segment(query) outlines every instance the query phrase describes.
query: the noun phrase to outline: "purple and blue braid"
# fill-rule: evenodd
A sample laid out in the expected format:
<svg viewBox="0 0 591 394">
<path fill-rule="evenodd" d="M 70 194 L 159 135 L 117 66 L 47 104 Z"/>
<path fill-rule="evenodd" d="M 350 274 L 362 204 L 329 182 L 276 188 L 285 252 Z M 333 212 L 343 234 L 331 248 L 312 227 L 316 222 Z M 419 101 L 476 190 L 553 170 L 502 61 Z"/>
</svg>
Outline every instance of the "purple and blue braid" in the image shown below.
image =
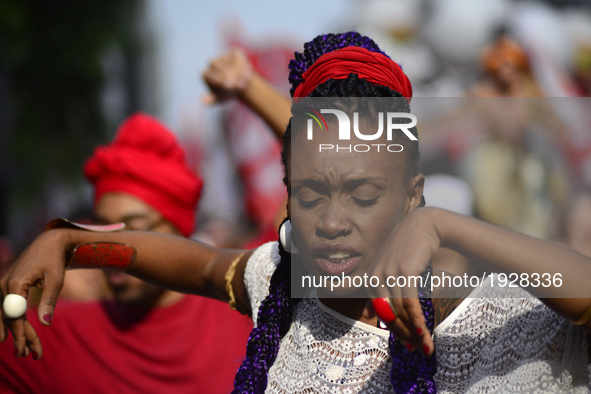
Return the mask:
<svg viewBox="0 0 591 394">
<path fill-rule="evenodd" d="M 397 340 L 394 334 L 390 332 L 389 343 L 390 355 L 392 359 L 392 367 L 390 376 L 392 384 L 396 393 L 437 393 L 436 386 L 433 378 L 436 372 L 436 357 L 434 353 L 430 358 L 426 358 L 417 352 L 411 352 Z M 432 335 L 434 328 L 434 309 L 428 289 L 421 289 L 419 292 L 419 297 L 424 317 L 425 317 L 427 327 Z M 425 273 L 433 270 L 431 264 L 422 275 L 425 279 Z"/>
<path fill-rule="evenodd" d="M 247 345 L 246 357 L 236 374 L 233 393 L 263 393 L 267 386 L 268 371 L 273 364 L 277 356 L 281 339 L 285 336 L 291 326 L 294 307 L 300 299 L 291 299 L 291 255 L 279 244 L 280 262 L 270 280 L 269 295 L 262 301 L 257 317 L 257 325 L 250 334 Z"/>
</svg>

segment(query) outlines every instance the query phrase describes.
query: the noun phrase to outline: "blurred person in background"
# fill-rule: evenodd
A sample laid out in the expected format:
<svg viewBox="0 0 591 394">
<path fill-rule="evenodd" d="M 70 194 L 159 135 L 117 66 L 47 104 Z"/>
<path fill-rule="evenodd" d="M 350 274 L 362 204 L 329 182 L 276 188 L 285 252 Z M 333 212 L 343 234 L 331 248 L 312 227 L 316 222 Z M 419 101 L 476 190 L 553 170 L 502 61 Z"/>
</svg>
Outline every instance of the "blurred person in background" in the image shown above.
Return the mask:
<svg viewBox="0 0 591 394">
<path fill-rule="evenodd" d="M 479 61 L 479 65 L 485 73 L 482 79 L 469 91 L 469 95 L 479 97 L 538 97 L 542 96 L 542 92 L 535 79 L 531 71 L 528 57 L 525 51 L 508 33 L 505 29 L 500 29 L 496 34 L 492 42 L 482 50 Z"/>
<path fill-rule="evenodd" d="M 554 235 L 557 211 L 564 205 L 570 177 L 561 149 L 565 144 L 566 128 L 545 99 L 531 71 L 528 57 L 525 50 L 502 28 L 494 40 L 482 50 L 480 64 L 485 75 L 467 94 L 478 99 L 470 100 L 469 108 L 479 120 L 478 124 L 483 137 L 467 153 L 462 171 L 474 190 L 476 216 L 492 223 L 544 239 L 549 239 Z"/>
<path fill-rule="evenodd" d="M 120 272 L 106 272 L 106 278 L 113 295 L 113 300 L 87 303 L 61 303 L 59 317 L 53 321 L 51 331 L 45 328 L 35 319 L 31 320 L 48 353 L 40 360 L 25 359 L 15 362 L 11 349 L 7 346 L 0 348 L 0 392 L 44 392 L 77 393 L 85 392 L 150 393 L 225 393 L 231 390 L 234 375 L 244 356 L 247 337 L 252 327 L 251 321 L 218 301 L 166 290 Z M 195 212 L 202 188 L 202 180 L 186 166 L 185 154 L 172 133 L 155 119 L 143 114 L 134 114 L 121 125 L 113 143 L 97 148 L 83 170 L 95 189 L 94 215 L 98 224 L 125 223 L 128 230 L 151 231 L 188 237 L 194 232 Z M 51 314 L 43 317 L 49 323 L 52 319 Z"/>
</svg>

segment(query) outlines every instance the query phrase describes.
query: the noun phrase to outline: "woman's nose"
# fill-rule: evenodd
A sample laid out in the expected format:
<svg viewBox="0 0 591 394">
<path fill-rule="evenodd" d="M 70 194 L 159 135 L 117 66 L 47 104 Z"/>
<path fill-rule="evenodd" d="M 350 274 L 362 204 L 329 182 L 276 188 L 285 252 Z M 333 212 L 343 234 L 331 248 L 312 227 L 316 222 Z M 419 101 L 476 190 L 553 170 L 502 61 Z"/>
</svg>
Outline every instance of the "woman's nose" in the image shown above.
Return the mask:
<svg viewBox="0 0 591 394">
<path fill-rule="evenodd" d="M 331 201 L 327 206 L 325 212 L 320 217 L 317 226 L 317 235 L 327 238 L 332 239 L 342 236 L 348 233 L 349 229 L 346 218 L 347 218 L 347 211 L 345 205 L 338 201 Z"/>
</svg>

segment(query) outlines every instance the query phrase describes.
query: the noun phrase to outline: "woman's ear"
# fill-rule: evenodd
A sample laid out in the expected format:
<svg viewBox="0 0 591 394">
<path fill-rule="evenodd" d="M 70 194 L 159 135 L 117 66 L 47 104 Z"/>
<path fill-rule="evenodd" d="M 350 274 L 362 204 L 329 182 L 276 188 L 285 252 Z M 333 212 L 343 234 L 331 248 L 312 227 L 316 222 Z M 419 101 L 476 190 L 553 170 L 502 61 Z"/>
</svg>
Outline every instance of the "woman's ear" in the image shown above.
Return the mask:
<svg viewBox="0 0 591 394">
<path fill-rule="evenodd" d="M 411 211 L 420 206 L 422 199 L 425 178 L 423 174 L 418 174 L 410 181 L 409 186 L 409 204 L 408 208 L 407 213 Z"/>
</svg>

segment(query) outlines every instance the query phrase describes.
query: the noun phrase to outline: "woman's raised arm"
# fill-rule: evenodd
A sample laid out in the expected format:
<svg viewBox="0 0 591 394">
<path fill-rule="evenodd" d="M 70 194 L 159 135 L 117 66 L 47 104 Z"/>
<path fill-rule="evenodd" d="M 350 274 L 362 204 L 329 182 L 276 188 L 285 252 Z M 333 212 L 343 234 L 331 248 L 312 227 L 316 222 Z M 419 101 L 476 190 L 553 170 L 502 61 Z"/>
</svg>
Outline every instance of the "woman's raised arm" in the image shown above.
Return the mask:
<svg viewBox="0 0 591 394">
<path fill-rule="evenodd" d="M 259 116 L 273 131 L 280 142 L 291 116 L 291 101 L 290 97 L 283 95 L 260 75 L 254 71 L 245 53 L 238 49 L 234 49 L 211 61 L 207 69 L 203 73 L 203 78 L 210 90 L 210 94 L 204 97 L 205 104 L 211 104 L 233 98 L 239 99 Z"/>
</svg>

